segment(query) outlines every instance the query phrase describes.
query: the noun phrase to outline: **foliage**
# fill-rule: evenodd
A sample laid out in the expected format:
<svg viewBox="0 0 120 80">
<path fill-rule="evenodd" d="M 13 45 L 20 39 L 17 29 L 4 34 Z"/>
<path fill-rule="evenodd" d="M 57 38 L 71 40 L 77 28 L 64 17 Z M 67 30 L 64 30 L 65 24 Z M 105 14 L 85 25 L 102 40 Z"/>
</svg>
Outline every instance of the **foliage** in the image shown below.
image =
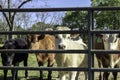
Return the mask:
<svg viewBox="0 0 120 80">
<path fill-rule="evenodd" d="M 63 25 L 73 28 L 79 28 L 83 30 L 83 29 L 87 29 L 88 24 L 87 19 L 87 12 L 83 11 L 76 11 L 72 12 L 68 11 L 69 12 L 66 12 L 64 17 L 63 20 Z"/>
<path fill-rule="evenodd" d="M 0 21 L 0 31 L 9 31 L 8 26 L 6 23 L 1 20 Z M 7 35 L 0 35 L 0 43 L 5 43 L 3 42 L 7 40 Z M 14 30 L 17 31 L 24 31 L 24 29 L 20 26 L 14 26 Z M 25 36 L 18 34 L 20 35 L 14 35 L 14 38 L 20 37 L 18 38 L 23 37 Z"/>
<path fill-rule="evenodd" d="M 120 11 L 116 10 L 112 11 L 95 11 L 95 13 L 94 17 L 96 21 L 96 25 L 95 25 L 97 29 L 100 28 L 98 29 L 103 29 L 105 27 L 109 29 L 119 29 L 120 27 L 119 28 L 120 20 Z M 119 6 L 120 4 L 120 0 L 92 0 L 92 6 L 95 7 L 100 6 L 98 7 L 103 6 Z"/>
<path fill-rule="evenodd" d="M 6 23 L 1 20 L 0 21 L 0 31 L 7 31 L 8 29 L 8 27 Z M 2 43 L 8 38 L 6 36 L 8 35 L 0 35 L 0 43 Z"/>
<path fill-rule="evenodd" d="M 99 6 L 119 6 L 120 4 L 120 0 L 91 0 L 92 2 L 92 4 L 90 4 L 94 7 Z"/>
<path fill-rule="evenodd" d="M 119 28 L 120 22 L 120 11 L 118 10 L 111 11 L 109 10 L 107 11 L 94 11 L 94 20 L 95 28 L 98 29 L 102 29 L 106 28 L 111 29 L 119 29 L 120 27 Z M 83 30 L 83 29 L 87 29 L 88 24 L 87 19 L 88 19 L 87 16 L 87 12 L 83 11 L 76 11 L 72 12 L 68 11 L 64 14 L 66 15 L 63 17 L 63 25 L 68 26 L 72 28 L 74 28 L 78 27 Z M 109 6 L 119 6 L 120 4 L 120 0 L 91 0 L 92 2 L 91 6 L 94 7 Z"/>
<path fill-rule="evenodd" d="M 19 25 L 20 26 L 15 26 L 15 31 L 24 31 L 24 29 Z"/>
<path fill-rule="evenodd" d="M 31 28 L 28 29 L 32 31 L 36 31 L 45 30 L 46 28 L 50 28 L 51 27 L 52 28 L 54 26 L 47 24 L 46 24 L 42 22 L 38 22 L 34 24 L 33 24 Z"/>
</svg>

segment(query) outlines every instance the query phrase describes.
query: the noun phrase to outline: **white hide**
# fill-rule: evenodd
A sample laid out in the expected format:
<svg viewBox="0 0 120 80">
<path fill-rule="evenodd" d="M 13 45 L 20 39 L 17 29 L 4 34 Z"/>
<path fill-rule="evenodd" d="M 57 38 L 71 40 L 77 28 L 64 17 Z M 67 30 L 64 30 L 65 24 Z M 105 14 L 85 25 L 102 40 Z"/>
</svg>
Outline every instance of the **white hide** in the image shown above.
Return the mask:
<svg viewBox="0 0 120 80">
<path fill-rule="evenodd" d="M 81 53 L 83 54 L 79 53 L 69 53 L 71 54 L 67 53 L 64 53 L 60 54 L 56 54 L 56 60 L 58 67 L 82 67 L 87 68 L 88 66 L 88 55 Z M 75 41 L 70 38 L 70 34 L 58 34 L 58 38 L 57 41 L 58 39 L 57 47 L 58 45 L 62 45 L 66 46 L 62 49 L 65 50 L 83 50 L 87 49 L 87 48 L 86 44 L 82 41 L 82 38 L 78 39 L 80 40 Z M 66 74 L 69 74 L 69 79 L 67 80 L 78 80 L 78 75 L 77 77 L 78 72 L 76 71 L 68 71 L 70 72 L 66 71 L 67 72 L 63 71 L 61 71 L 59 72 L 60 80 L 66 80 Z M 87 80 L 87 74 L 85 71 L 85 80 Z M 61 29 L 63 28 L 58 28 L 60 29 L 57 28 L 58 30 Z"/>
<path fill-rule="evenodd" d="M 118 45 L 119 38 L 117 38 L 117 34 L 103 34 L 103 40 L 105 48 L 105 50 L 115 50 L 119 50 L 117 49 Z"/>
<path fill-rule="evenodd" d="M 76 42 L 81 45 L 85 46 L 87 49 L 87 45 L 84 43 L 82 38 L 80 37 L 79 36 L 79 40 L 75 40 L 74 42 Z"/>
<path fill-rule="evenodd" d="M 110 50 L 119 50 L 118 45 L 119 45 L 119 41 L 120 39 L 119 38 L 115 40 L 117 41 L 115 42 L 110 43 Z"/>
</svg>

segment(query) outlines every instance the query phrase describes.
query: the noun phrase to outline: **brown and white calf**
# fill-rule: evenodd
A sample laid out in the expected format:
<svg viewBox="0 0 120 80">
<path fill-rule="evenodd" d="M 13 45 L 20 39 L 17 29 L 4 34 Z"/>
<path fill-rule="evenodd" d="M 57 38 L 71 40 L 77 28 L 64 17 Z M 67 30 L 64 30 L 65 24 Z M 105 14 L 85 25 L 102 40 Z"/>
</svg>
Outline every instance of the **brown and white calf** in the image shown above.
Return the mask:
<svg viewBox="0 0 120 80">
<path fill-rule="evenodd" d="M 37 50 L 55 50 L 56 46 L 55 48 L 55 37 L 53 35 L 45 34 L 47 35 L 43 34 L 38 34 L 40 35 L 36 34 L 32 34 L 34 35 L 28 35 L 27 38 L 28 42 L 32 45 L 30 45 L 30 49 Z M 40 53 L 36 54 L 36 55 L 39 66 L 43 66 L 45 63 L 46 62 L 48 61 L 48 67 L 52 67 L 54 63 L 54 59 L 55 55 L 54 53 Z M 49 71 L 48 76 L 48 80 L 51 80 L 51 71 Z M 40 69 L 40 80 L 44 79 L 43 78 L 42 76 L 42 72 Z"/>
<path fill-rule="evenodd" d="M 119 39 L 117 34 L 103 34 L 101 35 L 97 35 L 96 39 L 95 40 L 95 49 L 101 49 L 104 50 L 102 49 L 109 50 L 120 50 L 120 37 Z M 107 53 L 109 54 L 96 54 L 96 57 L 98 61 L 98 64 L 99 68 L 118 68 L 119 66 L 120 58 L 120 54 L 111 54 Z M 107 72 L 100 72 L 99 79 L 100 80 L 108 80 L 109 74 L 111 73 Z M 114 77 L 114 80 L 117 80 L 117 72 L 112 72 Z"/>
</svg>

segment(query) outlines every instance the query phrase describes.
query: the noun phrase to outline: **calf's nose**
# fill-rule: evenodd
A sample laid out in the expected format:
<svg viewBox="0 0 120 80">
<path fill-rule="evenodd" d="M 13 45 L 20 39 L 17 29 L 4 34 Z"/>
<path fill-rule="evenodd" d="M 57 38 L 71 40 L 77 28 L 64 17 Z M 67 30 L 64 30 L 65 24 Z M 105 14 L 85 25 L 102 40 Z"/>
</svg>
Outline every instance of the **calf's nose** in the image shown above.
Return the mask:
<svg viewBox="0 0 120 80">
<path fill-rule="evenodd" d="M 61 49 L 65 49 L 65 45 L 58 45 L 58 48 Z"/>
<path fill-rule="evenodd" d="M 11 66 L 13 64 L 10 62 L 6 62 L 6 66 Z"/>
</svg>

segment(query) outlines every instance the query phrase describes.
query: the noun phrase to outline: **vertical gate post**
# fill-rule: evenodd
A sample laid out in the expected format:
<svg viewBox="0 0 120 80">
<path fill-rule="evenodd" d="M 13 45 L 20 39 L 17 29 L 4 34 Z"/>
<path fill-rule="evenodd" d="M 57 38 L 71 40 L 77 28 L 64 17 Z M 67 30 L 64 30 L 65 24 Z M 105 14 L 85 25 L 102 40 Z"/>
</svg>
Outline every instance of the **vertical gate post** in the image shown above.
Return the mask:
<svg viewBox="0 0 120 80">
<path fill-rule="evenodd" d="M 93 37 L 92 38 L 93 34 L 92 36 L 91 32 L 93 28 L 93 10 L 88 10 L 88 80 L 94 80 L 94 73 L 91 68 L 93 67 L 94 63 L 94 55 L 95 54 L 91 53 L 92 45 L 93 39 L 92 41 Z"/>
</svg>

